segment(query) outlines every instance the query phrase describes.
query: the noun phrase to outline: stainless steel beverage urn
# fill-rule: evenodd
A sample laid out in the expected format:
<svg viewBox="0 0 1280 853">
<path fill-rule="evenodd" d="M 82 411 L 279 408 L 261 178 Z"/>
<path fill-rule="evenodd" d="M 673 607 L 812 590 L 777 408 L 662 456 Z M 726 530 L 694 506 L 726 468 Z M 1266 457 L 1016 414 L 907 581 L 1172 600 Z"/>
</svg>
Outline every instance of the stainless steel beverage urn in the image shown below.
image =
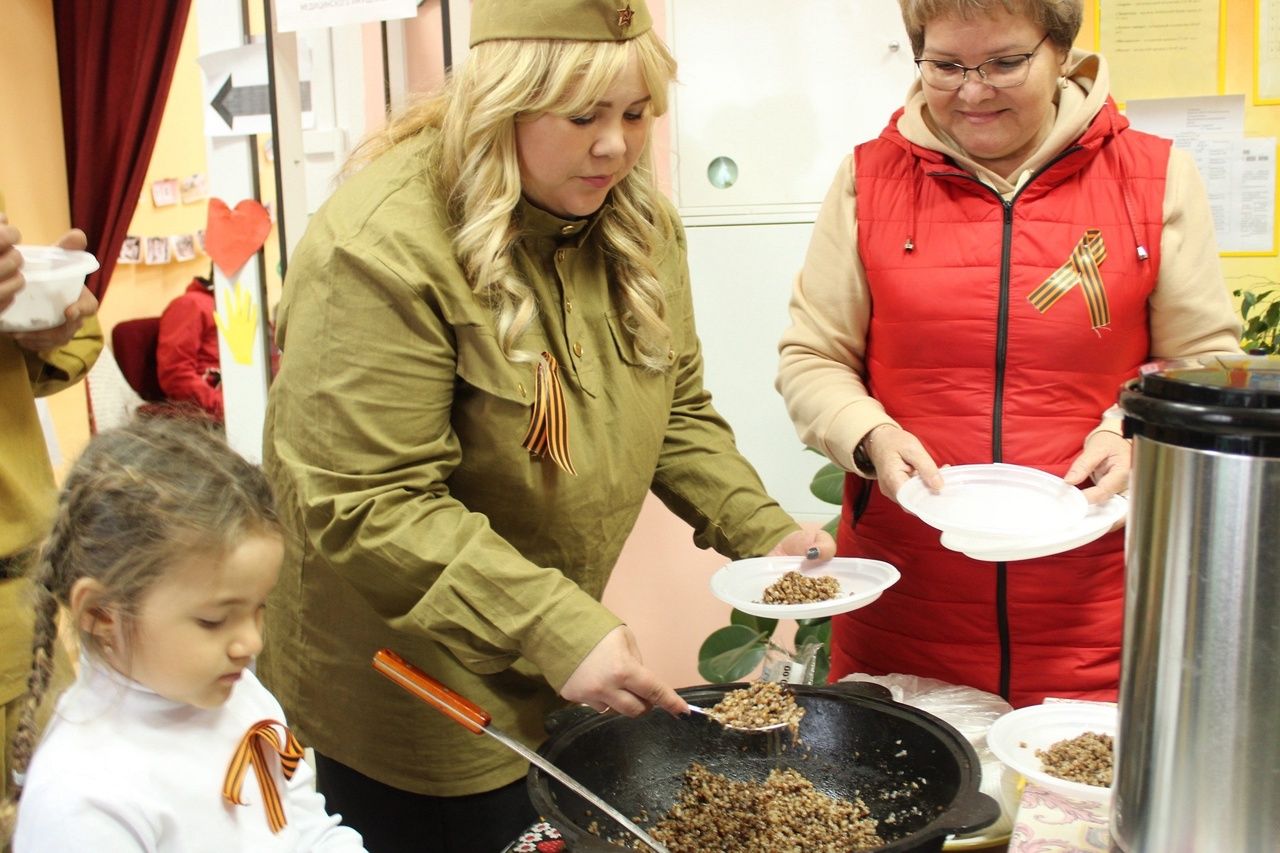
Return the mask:
<svg viewBox="0 0 1280 853">
<path fill-rule="evenodd" d="M 1280 850 L 1280 359 L 1243 357 L 1171 364 L 1147 373 L 1120 392 L 1126 434 L 1133 438 L 1131 505 L 1126 542 L 1126 606 L 1111 828 L 1113 848 L 1132 853 L 1252 853 Z"/>
</svg>

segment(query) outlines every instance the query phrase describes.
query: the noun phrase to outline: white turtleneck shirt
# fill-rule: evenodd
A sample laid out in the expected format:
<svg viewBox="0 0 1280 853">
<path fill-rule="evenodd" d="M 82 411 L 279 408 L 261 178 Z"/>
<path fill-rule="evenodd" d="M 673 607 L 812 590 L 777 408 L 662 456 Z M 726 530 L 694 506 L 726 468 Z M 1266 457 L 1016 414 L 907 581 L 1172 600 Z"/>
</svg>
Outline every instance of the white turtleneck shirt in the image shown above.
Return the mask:
<svg viewBox="0 0 1280 853">
<path fill-rule="evenodd" d="M 352 853 L 364 850 L 360 835 L 325 812 L 323 797 L 315 792 L 313 770 L 303 760 L 290 780 L 284 779 L 277 754 L 268 750 L 269 774 L 280 795 L 287 823 L 278 834 L 270 830 L 254 766 L 248 772 L 240 792 L 241 806 L 225 802 L 221 794 L 228 767 L 244 734 L 255 723 L 267 719 L 285 722 L 282 707 L 247 669 L 224 704 L 207 710 L 171 701 L 89 659 L 83 659 L 77 681 L 58 701 L 57 709 L 32 760 L 20 803 L 14 853 L 134 853 L 207 853 L 301 851 Z"/>
</svg>

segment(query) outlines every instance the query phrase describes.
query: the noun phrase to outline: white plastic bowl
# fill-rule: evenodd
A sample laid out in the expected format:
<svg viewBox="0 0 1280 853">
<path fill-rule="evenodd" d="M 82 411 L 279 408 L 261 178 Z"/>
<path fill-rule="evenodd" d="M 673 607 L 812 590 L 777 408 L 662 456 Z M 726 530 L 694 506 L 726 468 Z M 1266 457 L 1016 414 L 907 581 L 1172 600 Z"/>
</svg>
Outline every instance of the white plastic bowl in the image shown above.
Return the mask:
<svg viewBox="0 0 1280 853">
<path fill-rule="evenodd" d="M 26 282 L 25 287 L 17 293 L 11 305 L 0 314 L 0 332 L 26 332 L 54 328 L 65 322 L 65 310 L 79 297 L 86 277 L 100 267 L 94 256 L 86 252 L 66 250 L 52 246 L 17 245 L 24 260 L 23 272 Z"/>
<path fill-rule="evenodd" d="M 1116 736 L 1118 727 L 1117 707 L 1107 703 L 1083 702 L 1053 702 L 1040 705 L 1024 707 L 1005 714 L 994 722 L 987 735 L 987 746 L 1006 767 L 1042 787 L 1059 794 L 1089 802 L 1110 804 L 1111 789 L 1058 778 L 1045 773 L 1040 758 L 1035 754 L 1037 750 L 1047 750 L 1057 742 L 1077 737 L 1087 732 L 1094 732 Z"/>
</svg>

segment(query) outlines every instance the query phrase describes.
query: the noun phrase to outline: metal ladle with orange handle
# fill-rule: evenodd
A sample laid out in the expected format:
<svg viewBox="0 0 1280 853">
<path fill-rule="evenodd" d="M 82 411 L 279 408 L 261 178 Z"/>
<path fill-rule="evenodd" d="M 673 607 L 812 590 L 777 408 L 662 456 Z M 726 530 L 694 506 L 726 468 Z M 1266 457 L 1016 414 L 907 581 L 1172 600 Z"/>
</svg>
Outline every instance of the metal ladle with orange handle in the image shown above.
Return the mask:
<svg viewBox="0 0 1280 853">
<path fill-rule="evenodd" d="M 475 734 L 487 734 L 510 748 L 601 810 L 622 827 L 659 853 L 668 853 L 667 848 L 616 809 L 537 753 L 492 726 L 491 717 L 484 709 L 451 690 L 389 649 L 381 649 L 372 657 L 374 669 L 413 695 L 425 702 Z"/>
</svg>

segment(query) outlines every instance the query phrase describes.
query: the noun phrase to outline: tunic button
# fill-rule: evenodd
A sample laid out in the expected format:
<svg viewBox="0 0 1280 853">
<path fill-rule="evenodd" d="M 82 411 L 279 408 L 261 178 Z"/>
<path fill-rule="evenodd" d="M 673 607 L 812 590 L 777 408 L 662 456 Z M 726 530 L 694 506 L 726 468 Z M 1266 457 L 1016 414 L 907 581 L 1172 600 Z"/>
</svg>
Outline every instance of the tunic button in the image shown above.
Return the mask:
<svg viewBox="0 0 1280 853">
<path fill-rule="evenodd" d="M 517 388 L 519 393 L 522 398 L 526 396 L 526 392 L 525 388 L 522 383 L 518 383 Z"/>
<path fill-rule="evenodd" d="M 565 309 L 567 313 L 572 313 L 573 309 L 573 304 L 571 299 L 567 299 L 565 303 Z"/>
<path fill-rule="evenodd" d="M 573 348 L 574 353 L 577 357 L 581 357 L 583 353 L 583 348 L 581 343 L 574 343 Z"/>
<path fill-rule="evenodd" d="M 667 354 L 667 358 L 669 362 L 673 362 L 675 359 L 675 354 L 674 349 L 669 349 Z"/>
<path fill-rule="evenodd" d="M 575 232 L 576 226 L 572 225 L 566 225 L 561 228 L 561 234 L 567 235 Z"/>
<path fill-rule="evenodd" d="M 565 258 L 566 254 L 565 250 L 557 250 L 555 254 L 555 260 L 558 262 L 563 262 Z"/>
</svg>

